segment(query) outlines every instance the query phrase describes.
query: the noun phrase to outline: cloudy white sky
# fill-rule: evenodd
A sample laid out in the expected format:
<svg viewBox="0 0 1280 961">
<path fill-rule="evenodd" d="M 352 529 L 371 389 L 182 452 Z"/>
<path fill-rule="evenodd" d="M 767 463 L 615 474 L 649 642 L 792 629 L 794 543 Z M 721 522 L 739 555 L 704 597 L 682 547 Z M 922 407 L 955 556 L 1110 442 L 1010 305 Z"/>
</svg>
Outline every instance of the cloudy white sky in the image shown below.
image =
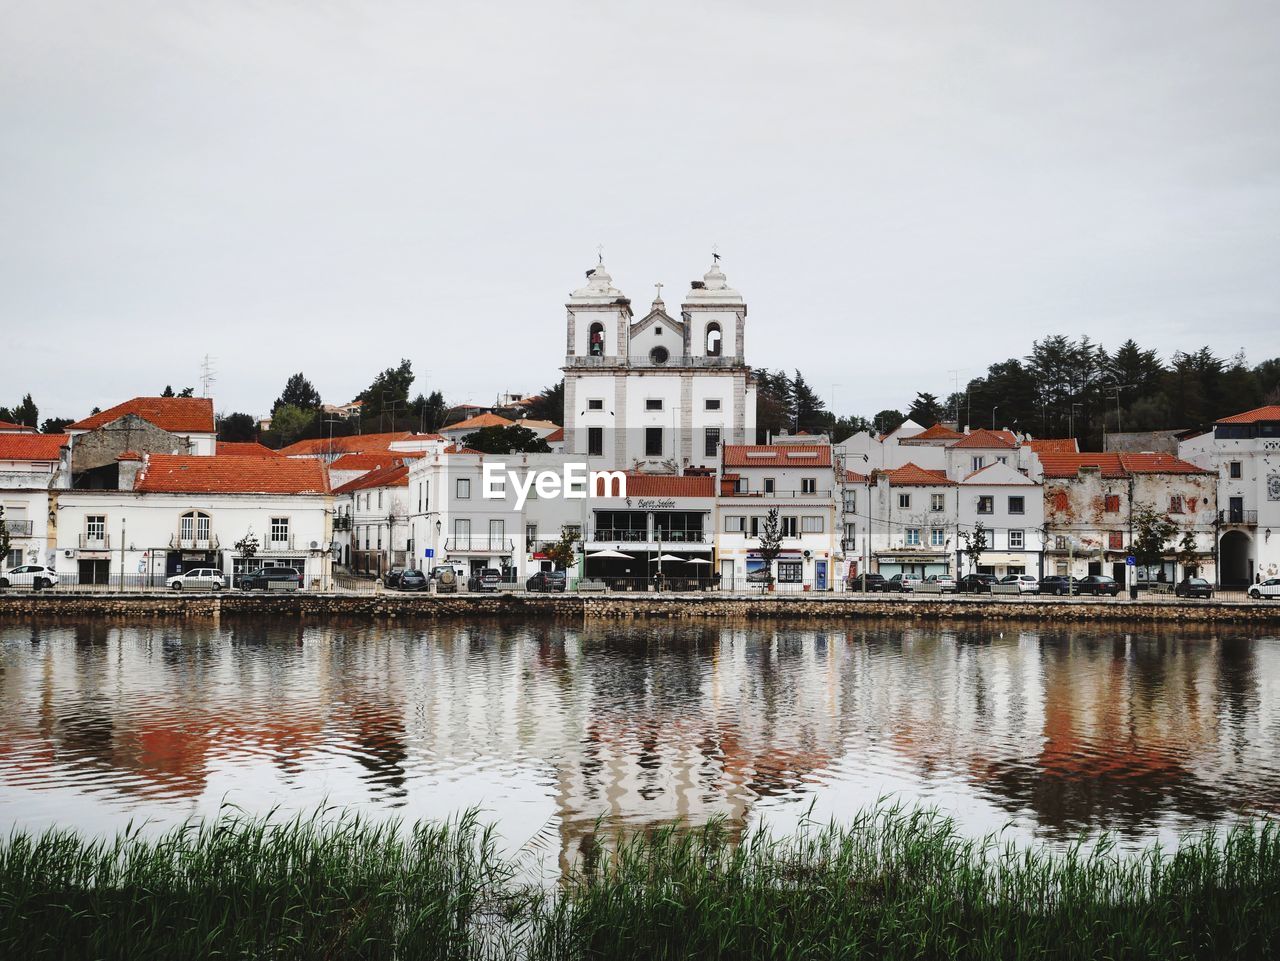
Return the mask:
<svg viewBox="0 0 1280 961">
<path fill-rule="evenodd" d="M 669 306 L 707 266 L 712 243 L 749 304 L 748 362 L 799 369 L 842 412 L 871 413 L 976 374 L 1048 333 L 1087 334 L 1112 346 L 1129 334 L 1167 353 L 1207 343 L 1223 354 L 1245 348 L 1253 362 L 1280 352 L 1280 5 L 1273 2 L 829 2 L 462 3 L 0 0 L 0 404 L 32 391 L 44 414 L 76 416 L 132 395 L 198 383 L 201 356 L 215 357 L 217 408 L 265 413 L 290 371 L 305 370 L 328 400 L 345 401 L 401 355 L 412 359 L 422 388 L 441 388 L 451 400 L 489 401 L 500 390 L 532 390 L 559 379 L 566 298 L 602 245 L 614 281 L 643 308 L 660 280 Z"/>
</svg>

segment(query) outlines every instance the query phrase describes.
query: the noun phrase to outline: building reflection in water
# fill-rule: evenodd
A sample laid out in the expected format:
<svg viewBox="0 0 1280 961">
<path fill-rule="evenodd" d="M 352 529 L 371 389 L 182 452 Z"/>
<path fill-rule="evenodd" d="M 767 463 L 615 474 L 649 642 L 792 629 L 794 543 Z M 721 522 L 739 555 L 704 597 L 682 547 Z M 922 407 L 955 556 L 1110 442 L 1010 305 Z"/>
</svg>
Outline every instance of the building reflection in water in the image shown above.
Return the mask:
<svg viewBox="0 0 1280 961">
<path fill-rule="evenodd" d="M 844 795 L 873 799 L 886 788 L 926 802 L 959 796 L 1019 820 L 1047 838 L 1107 827 L 1139 838 L 1164 825 L 1189 827 L 1241 812 L 1273 811 L 1279 799 L 1280 640 L 1219 632 L 1072 628 L 1053 631 L 865 624 L 813 631 L 780 625 L 525 627 L 489 623 L 462 627 L 322 627 L 262 623 L 124 626 L 100 623 L 0 629 L 0 816 L 9 823 L 41 820 L 42 797 L 62 797 L 64 813 L 86 796 L 114 811 L 169 821 L 230 801 L 247 810 L 314 808 L 324 801 L 440 818 L 472 803 L 484 807 L 515 842 L 554 837 L 563 864 L 595 848 L 597 831 L 723 816 L 739 827 L 764 808 Z"/>
</svg>

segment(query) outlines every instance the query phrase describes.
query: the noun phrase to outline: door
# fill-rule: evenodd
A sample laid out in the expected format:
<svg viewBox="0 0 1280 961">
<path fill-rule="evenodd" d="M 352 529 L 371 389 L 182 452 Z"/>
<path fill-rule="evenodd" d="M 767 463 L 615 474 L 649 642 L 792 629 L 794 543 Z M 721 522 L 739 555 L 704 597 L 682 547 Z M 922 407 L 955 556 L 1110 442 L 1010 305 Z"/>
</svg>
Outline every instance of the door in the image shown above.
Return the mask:
<svg viewBox="0 0 1280 961">
<path fill-rule="evenodd" d="M 730 590 L 733 588 L 734 568 L 734 564 L 732 560 L 723 560 L 720 562 L 721 584 L 722 589 Z"/>
<path fill-rule="evenodd" d="M 817 560 L 815 563 L 815 591 L 827 591 L 827 580 L 828 562 L 825 560 Z"/>
<path fill-rule="evenodd" d="M 1229 523 L 1239 524 L 1243 522 L 1244 518 L 1243 497 L 1229 497 L 1228 520 Z"/>
</svg>

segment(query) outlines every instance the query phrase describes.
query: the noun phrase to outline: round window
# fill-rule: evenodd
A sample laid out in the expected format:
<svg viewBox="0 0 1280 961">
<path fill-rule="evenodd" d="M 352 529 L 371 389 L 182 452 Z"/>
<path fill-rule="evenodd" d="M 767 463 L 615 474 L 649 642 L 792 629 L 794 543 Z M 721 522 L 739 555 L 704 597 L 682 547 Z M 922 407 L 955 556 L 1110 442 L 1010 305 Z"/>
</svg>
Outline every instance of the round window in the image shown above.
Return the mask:
<svg viewBox="0 0 1280 961">
<path fill-rule="evenodd" d="M 665 347 L 657 346 L 650 351 L 650 361 L 656 365 L 665 364 L 669 357 L 668 351 Z"/>
</svg>

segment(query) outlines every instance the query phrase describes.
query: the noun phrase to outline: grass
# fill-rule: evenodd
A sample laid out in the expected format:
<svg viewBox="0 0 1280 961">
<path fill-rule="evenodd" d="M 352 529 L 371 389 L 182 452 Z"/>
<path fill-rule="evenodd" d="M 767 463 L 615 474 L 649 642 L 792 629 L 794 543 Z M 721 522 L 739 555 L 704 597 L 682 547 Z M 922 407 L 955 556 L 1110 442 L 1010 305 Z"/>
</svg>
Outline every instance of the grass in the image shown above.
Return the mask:
<svg viewBox="0 0 1280 961">
<path fill-rule="evenodd" d="M 0 842 L 0 957 L 78 959 L 222 958 L 321 959 L 842 958 L 1263 958 L 1280 954 L 1280 831 L 1269 821 L 1186 839 L 1176 849 L 1123 856 L 1106 840 L 1055 852 L 963 838 L 951 821 L 931 811 L 878 808 L 841 825 L 810 826 L 792 836 L 736 835 L 724 821 L 693 829 L 673 827 L 615 838 L 554 889 L 528 886 L 472 812 L 447 823 L 408 828 L 351 817 L 292 819 L 227 817 L 148 838 L 132 830 L 110 841 L 87 840 L 67 832 L 17 833 Z"/>
</svg>

